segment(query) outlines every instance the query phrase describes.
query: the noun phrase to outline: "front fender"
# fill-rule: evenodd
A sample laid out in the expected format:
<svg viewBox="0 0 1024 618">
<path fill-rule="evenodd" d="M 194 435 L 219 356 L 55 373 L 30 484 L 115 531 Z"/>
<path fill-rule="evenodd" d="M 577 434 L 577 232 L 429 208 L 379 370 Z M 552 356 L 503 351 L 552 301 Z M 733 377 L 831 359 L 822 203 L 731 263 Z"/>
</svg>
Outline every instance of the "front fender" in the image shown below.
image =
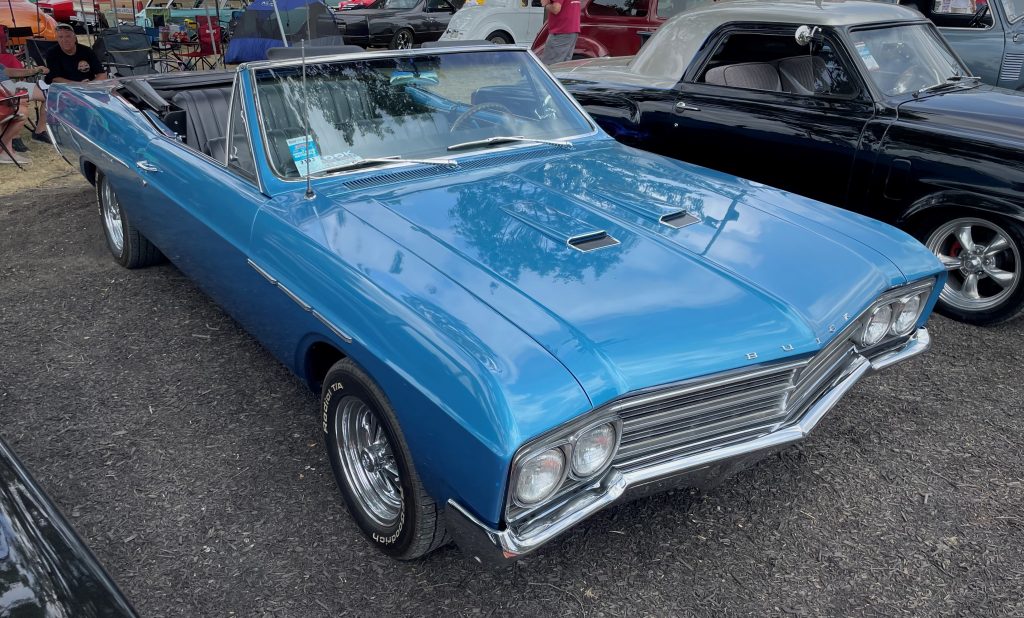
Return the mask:
<svg viewBox="0 0 1024 618">
<path fill-rule="evenodd" d="M 595 39 L 580 36 L 578 39 L 574 51 L 574 55 L 589 57 L 603 57 L 609 55 L 608 49 Z"/>
<path fill-rule="evenodd" d="M 995 214 L 1015 219 L 1024 222 L 1024 208 L 1019 204 L 1006 199 L 981 193 L 959 190 L 944 190 L 926 196 L 913 203 L 899 218 L 898 223 L 903 226 L 909 225 L 912 219 L 943 209 L 955 208 L 959 210 L 967 210 L 985 214 Z"/>
</svg>

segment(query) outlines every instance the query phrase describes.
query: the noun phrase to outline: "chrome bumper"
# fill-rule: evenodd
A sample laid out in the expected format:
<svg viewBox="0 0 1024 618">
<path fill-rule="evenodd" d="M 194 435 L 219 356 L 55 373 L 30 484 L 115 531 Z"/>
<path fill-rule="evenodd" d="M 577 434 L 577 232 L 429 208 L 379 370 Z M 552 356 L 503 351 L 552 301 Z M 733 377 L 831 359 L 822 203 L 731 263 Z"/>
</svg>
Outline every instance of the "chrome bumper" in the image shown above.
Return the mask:
<svg viewBox="0 0 1024 618">
<path fill-rule="evenodd" d="M 462 550 L 479 562 L 495 565 L 506 564 L 531 552 L 603 509 L 618 502 L 679 486 L 703 486 L 732 474 L 780 449 L 804 439 L 825 415 L 863 377 L 924 352 L 930 347 L 930 337 L 926 328 L 922 328 L 902 347 L 871 360 L 861 357 L 846 376 L 816 402 L 795 422 L 766 435 L 736 444 L 668 461 L 652 466 L 624 473 L 613 468 L 600 480 L 580 489 L 573 497 L 552 510 L 514 529 L 494 530 L 473 516 L 470 512 L 453 500 L 448 501 L 446 511 L 447 529 Z"/>
</svg>

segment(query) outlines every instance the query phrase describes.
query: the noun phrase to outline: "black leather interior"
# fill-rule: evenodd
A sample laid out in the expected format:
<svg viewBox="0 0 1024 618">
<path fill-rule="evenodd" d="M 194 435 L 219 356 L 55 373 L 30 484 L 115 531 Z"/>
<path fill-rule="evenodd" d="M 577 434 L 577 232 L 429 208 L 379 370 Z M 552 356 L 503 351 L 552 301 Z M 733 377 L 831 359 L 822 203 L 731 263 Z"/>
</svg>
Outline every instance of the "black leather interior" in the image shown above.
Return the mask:
<svg viewBox="0 0 1024 618">
<path fill-rule="evenodd" d="M 186 144 L 206 154 L 211 156 L 210 141 L 225 136 L 227 123 L 231 89 L 226 87 L 181 91 L 174 95 L 172 102 L 178 107 L 184 110 L 186 115 Z"/>
</svg>

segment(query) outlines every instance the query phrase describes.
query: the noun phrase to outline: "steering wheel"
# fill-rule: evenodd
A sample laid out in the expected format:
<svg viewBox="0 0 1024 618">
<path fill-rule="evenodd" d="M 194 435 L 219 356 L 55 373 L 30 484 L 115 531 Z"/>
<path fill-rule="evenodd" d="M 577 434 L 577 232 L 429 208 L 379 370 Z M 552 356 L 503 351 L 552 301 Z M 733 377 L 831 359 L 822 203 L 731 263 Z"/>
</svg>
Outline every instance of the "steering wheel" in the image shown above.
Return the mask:
<svg viewBox="0 0 1024 618">
<path fill-rule="evenodd" d="M 913 90 L 915 91 L 922 87 L 934 83 L 934 77 L 925 72 L 924 68 L 919 65 L 915 64 L 909 67 L 900 74 L 894 83 L 892 94 L 902 94 Z"/>
<path fill-rule="evenodd" d="M 970 21 L 968 22 L 967 27 L 973 28 L 983 26 L 982 21 L 988 13 L 989 9 L 989 4 L 984 4 L 979 7 L 973 15 Z"/>
<path fill-rule="evenodd" d="M 455 132 L 473 116 L 478 113 L 484 111 L 490 111 L 499 113 L 505 116 L 509 119 L 513 118 L 513 113 L 505 106 L 499 103 L 482 103 L 480 104 L 472 105 L 457 117 L 450 127 L 450 132 Z"/>
</svg>

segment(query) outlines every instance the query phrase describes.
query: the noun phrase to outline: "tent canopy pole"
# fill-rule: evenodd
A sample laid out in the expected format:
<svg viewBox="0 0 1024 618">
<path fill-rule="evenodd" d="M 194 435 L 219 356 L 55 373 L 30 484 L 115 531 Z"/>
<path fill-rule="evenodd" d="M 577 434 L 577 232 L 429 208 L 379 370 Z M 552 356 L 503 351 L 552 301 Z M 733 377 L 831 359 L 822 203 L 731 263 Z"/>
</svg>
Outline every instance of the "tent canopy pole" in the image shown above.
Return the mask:
<svg viewBox="0 0 1024 618">
<path fill-rule="evenodd" d="M 281 18 L 278 6 L 276 0 L 271 0 L 279 27 L 282 40 L 285 47 L 288 47 L 289 45 L 287 38 Z"/>
</svg>

